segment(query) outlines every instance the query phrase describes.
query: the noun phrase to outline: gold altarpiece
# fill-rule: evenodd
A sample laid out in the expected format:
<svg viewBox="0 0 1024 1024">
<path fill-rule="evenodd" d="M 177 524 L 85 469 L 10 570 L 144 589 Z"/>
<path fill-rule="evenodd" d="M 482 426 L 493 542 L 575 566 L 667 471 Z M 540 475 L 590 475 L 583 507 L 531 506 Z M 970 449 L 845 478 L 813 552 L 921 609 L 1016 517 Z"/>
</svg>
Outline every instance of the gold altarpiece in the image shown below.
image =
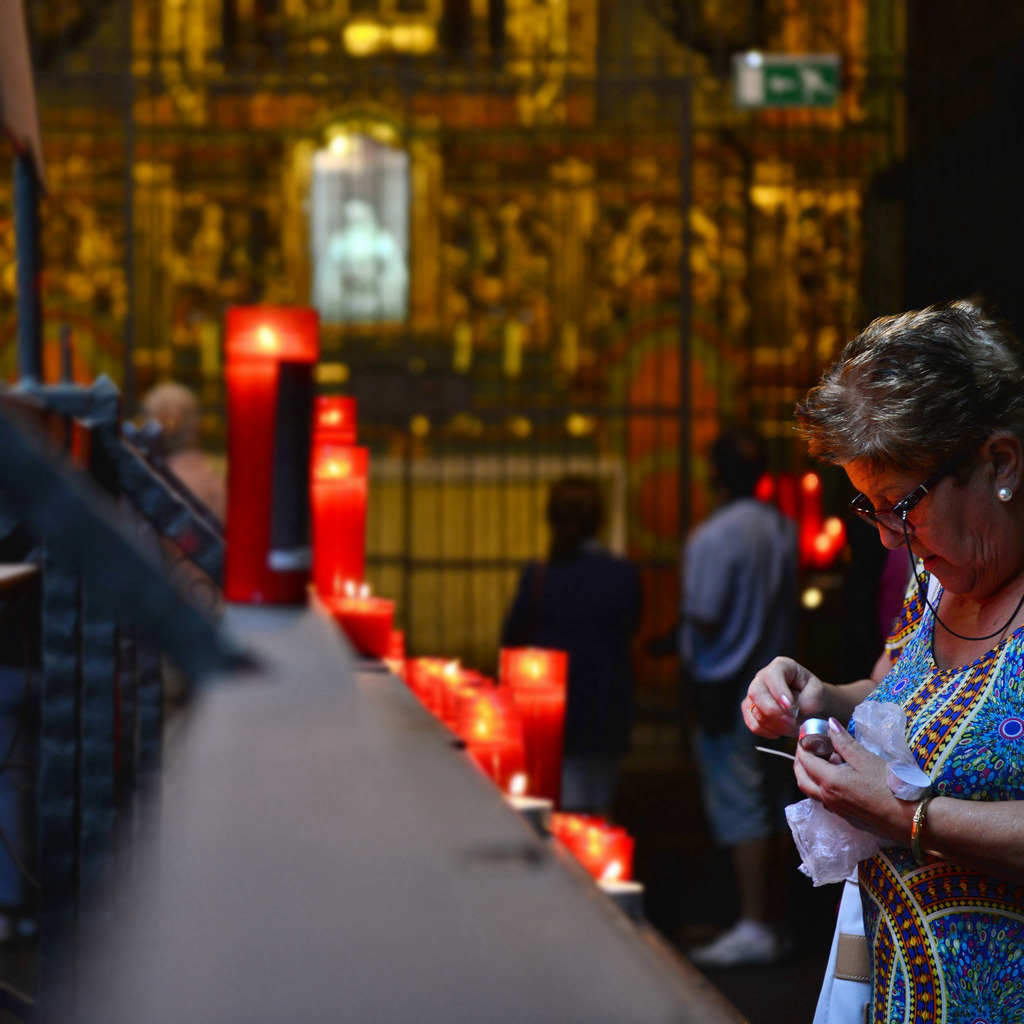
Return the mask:
<svg viewBox="0 0 1024 1024">
<path fill-rule="evenodd" d="M 376 470 L 370 543 L 373 583 L 403 602 L 411 649 L 488 662 L 517 565 L 544 550 L 543 497 L 550 478 L 569 469 L 596 473 L 607 486 L 611 540 L 646 565 L 650 631 L 672 615 L 680 523 L 705 514 L 703 451 L 724 418 L 752 418 L 773 440 L 776 466 L 797 467 L 803 458 L 789 439 L 792 402 L 865 318 L 862 281 L 872 252 L 889 251 L 870 183 L 900 152 L 900 101 L 894 73 L 902 50 L 900 5 L 889 0 L 831 0 L 810 6 L 772 0 L 761 45 L 785 52 L 837 52 L 845 69 L 839 102 L 828 109 L 737 111 L 719 53 L 737 44 L 747 3 L 705 1 L 692 40 L 673 36 L 669 2 L 531 0 L 133 0 L 123 41 L 106 25 L 39 77 L 51 189 L 44 218 L 47 347 L 70 326 L 80 378 L 106 372 L 124 384 L 130 402 L 157 380 L 175 376 L 200 391 L 213 445 L 222 441 L 221 326 L 226 305 L 255 303 L 310 304 L 314 278 L 310 217 L 314 160 L 338 138 L 363 138 L 405 154 L 408 170 L 406 315 L 396 319 L 323 325 L 320 387 L 357 394 Z M 13 336 L 12 257 L 0 247 L 0 339 Z M 120 91 L 101 88 L 111 61 L 120 68 Z M 3 345 L 3 370 L 13 374 L 13 344 Z M 0 217 L 10 214 L 10 191 L 2 191 Z"/>
</svg>

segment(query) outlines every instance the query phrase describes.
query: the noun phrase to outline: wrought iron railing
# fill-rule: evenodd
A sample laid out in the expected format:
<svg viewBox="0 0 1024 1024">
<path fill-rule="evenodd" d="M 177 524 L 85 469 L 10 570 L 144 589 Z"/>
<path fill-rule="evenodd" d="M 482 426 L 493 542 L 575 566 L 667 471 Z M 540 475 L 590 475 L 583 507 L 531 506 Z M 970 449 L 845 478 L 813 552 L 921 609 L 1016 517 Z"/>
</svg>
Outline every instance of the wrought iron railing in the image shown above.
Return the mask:
<svg viewBox="0 0 1024 1024">
<path fill-rule="evenodd" d="M 77 960 L 81 916 L 87 906 L 102 905 L 116 884 L 114 849 L 153 821 L 140 811 L 142 795 L 153 793 L 161 762 L 164 692 L 160 652 L 166 653 L 191 682 L 246 660 L 207 613 L 169 582 L 166 561 L 184 559 L 192 566 L 191 577 L 215 591 L 222 574 L 224 539 L 221 529 L 160 467 L 152 434 L 135 434 L 133 444 L 121 433 L 120 394 L 103 378 L 90 388 L 25 384 L 0 398 L 0 492 L 7 528 L 23 528 L 36 542 L 30 556 L 38 568 L 41 588 L 39 686 L 30 692 L 38 704 L 37 766 L 32 818 L 38 823 L 30 870 L 38 894 L 38 992 L 4 991 L 7 1006 L 28 1019 L 37 1012 L 43 1020 L 65 1019 L 56 1000 Z"/>
</svg>

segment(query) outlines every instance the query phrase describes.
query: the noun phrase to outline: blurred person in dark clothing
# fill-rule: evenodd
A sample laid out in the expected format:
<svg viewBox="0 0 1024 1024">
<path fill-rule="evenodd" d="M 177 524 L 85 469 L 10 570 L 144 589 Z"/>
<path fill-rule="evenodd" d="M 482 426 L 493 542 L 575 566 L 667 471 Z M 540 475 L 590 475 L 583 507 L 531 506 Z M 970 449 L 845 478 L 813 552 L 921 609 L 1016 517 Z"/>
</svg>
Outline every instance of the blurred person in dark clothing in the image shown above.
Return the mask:
<svg viewBox="0 0 1024 1024">
<path fill-rule="evenodd" d="M 503 647 L 534 646 L 568 652 L 568 686 L 565 728 L 561 810 L 600 814 L 607 813 L 615 793 L 620 763 L 628 748 L 633 702 L 632 640 L 640 620 L 641 590 L 638 570 L 630 561 L 607 550 L 598 539 L 604 513 L 601 491 L 594 479 L 566 476 L 551 487 L 546 512 L 551 537 L 548 559 L 524 567 L 500 637 Z"/>
</svg>

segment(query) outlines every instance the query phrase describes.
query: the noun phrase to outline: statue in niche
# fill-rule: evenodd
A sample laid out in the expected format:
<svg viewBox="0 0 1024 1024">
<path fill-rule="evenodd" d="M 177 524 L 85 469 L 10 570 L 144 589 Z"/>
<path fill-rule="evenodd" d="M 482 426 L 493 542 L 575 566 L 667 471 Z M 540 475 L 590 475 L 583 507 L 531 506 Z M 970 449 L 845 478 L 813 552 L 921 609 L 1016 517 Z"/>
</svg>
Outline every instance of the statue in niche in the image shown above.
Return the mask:
<svg viewBox="0 0 1024 1024">
<path fill-rule="evenodd" d="M 363 199 L 349 199 L 343 205 L 343 228 L 333 233 L 328 242 L 323 260 L 317 270 L 316 304 L 325 321 L 372 322 L 401 320 L 405 317 L 408 276 L 401 248 L 391 233 L 379 225 L 374 208 Z"/>
</svg>

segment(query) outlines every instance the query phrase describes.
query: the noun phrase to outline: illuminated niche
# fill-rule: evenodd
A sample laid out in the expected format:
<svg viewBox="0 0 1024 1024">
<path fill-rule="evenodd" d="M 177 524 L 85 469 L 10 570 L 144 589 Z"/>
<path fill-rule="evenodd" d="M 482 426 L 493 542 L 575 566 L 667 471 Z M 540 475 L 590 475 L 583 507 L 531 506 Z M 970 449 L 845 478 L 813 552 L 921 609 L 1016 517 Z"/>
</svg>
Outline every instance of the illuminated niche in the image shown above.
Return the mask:
<svg viewBox="0 0 1024 1024">
<path fill-rule="evenodd" d="M 312 267 L 312 305 L 316 307 L 324 324 L 369 324 L 405 321 L 409 306 L 409 154 L 361 134 L 339 133 L 313 155 L 310 210 L 310 236 Z"/>
</svg>

